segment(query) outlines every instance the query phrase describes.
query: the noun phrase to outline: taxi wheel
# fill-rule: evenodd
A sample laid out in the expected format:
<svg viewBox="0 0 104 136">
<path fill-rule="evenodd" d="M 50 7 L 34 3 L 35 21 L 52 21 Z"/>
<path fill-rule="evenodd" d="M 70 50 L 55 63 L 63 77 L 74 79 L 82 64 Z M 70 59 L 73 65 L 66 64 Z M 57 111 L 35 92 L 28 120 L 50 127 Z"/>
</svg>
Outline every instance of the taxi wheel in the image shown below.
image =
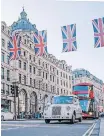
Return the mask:
<svg viewBox="0 0 104 136">
<path fill-rule="evenodd" d="M 80 123 L 81 121 L 82 123 L 82 117 L 81 117 L 78 119 Z"/>
<path fill-rule="evenodd" d="M 2 114 L 1 119 L 1 121 L 4 121 L 4 116 Z"/>
<path fill-rule="evenodd" d="M 76 119 L 75 114 L 72 115 L 71 124 L 74 124 L 75 122 L 75 117 Z"/>
<path fill-rule="evenodd" d="M 48 124 L 50 123 L 50 119 L 45 119 L 45 123 Z"/>
</svg>

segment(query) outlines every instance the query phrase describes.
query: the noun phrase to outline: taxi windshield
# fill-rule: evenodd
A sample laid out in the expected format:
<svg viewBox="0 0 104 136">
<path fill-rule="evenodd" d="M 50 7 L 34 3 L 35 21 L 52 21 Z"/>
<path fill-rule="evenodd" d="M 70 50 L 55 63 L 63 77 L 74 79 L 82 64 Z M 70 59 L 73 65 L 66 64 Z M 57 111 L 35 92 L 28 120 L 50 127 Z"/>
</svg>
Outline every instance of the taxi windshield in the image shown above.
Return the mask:
<svg viewBox="0 0 104 136">
<path fill-rule="evenodd" d="M 73 96 L 57 96 L 53 98 L 53 104 L 69 104 L 73 103 Z"/>
</svg>

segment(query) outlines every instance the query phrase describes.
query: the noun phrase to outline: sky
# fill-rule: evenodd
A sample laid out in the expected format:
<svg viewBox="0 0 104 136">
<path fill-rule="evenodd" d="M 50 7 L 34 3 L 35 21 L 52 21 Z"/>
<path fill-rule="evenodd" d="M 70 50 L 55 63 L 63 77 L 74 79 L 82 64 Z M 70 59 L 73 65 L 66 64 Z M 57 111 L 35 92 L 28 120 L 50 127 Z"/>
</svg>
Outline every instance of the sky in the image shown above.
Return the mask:
<svg viewBox="0 0 104 136">
<path fill-rule="evenodd" d="M 20 16 L 20 12 L 22 11 L 22 7 L 24 6 L 24 8 L 31 23 L 36 25 L 37 29 L 41 31 L 42 30 L 47 30 L 47 45 L 48 51 L 49 53 L 54 55 L 56 58 L 61 60 L 65 60 L 68 65 L 72 65 L 72 69 L 81 68 L 83 68 L 87 70 L 92 74 L 104 81 L 104 47 L 100 48 L 94 48 L 94 36 L 92 24 L 92 20 L 104 17 L 104 2 L 74 2 L 76 1 L 70 2 L 68 1 L 44 0 L 3 0 L 1 2 L 1 20 L 7 22 L 5 23 L 9 26 L 15 21 L 17 21 Z M 62 40 L 61 26 L 69 25 L 72 24 L 76 24 L 76 33 L 77 47 L 78 47 L 77 51 L 65 53 L 62 53 L 62 49 L 63 45 Z"/>
</svg>

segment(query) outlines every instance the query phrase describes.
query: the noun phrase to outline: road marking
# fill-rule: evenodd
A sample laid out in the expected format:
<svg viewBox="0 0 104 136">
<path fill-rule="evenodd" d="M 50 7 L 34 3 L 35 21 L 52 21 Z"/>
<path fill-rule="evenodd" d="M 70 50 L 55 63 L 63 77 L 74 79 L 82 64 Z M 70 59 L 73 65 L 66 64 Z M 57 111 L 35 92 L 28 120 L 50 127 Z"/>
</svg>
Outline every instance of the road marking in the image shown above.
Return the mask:
<svg viewBox="0 0 104 136">
<path fill-rule="evenodd" d="M 90 132 L 93 127 L 94 127 L 96 123 L 93 123 L 89 129 L 82 135 L 85 136 L 89 133 L 87 132 Z M 89 136 L 89 135 L 88 134 L 88 136 Z"/>
<path fill-rule="evenodd" d="M 90 132 L 88 136 L 92 136 L 91 135 L 96 125 L 96 122 L 95 124 Z"/>
<path fill-rule="evenodd" d="M 17 129 L 21 127 L 14 127 L 16 128 L 11 128 L 1 129 L 1 131 L 6 130 Z"/>
<path fill-rule="evenodd" d="M 34 126 L 32 127 L 39 126 L 39 124 L 32 125 L 32 124 L 27 125 L 23 124 L 3 124 L 0 126 L 17 126 L 21 127 L 21 126 L 25 127 L 30 126 L 28 127 Z"/>
<path fill-rule="evenodd" d="M 27 124 L 29 125 L 23 124 L 3 124 L 0 126 L 9 126 L 22 127 L 44 127 L 57 128 L 61 126 L 53 125 L 55 126 L 51 125 L 47 125 L 37 124 Z"/>
</svg>

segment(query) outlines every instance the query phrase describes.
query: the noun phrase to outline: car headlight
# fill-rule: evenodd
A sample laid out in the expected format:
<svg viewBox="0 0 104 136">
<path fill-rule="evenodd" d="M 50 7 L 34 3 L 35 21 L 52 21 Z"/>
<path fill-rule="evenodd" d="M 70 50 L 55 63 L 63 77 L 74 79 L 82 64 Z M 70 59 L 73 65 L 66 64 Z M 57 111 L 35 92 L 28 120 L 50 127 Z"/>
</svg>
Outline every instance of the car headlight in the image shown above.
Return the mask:
<svg viewBox="0 0 104 136">
<path fill-rule="evenodd" d="M 66 108 L 68 112 L 71 108 L 69 107 L 71 106 L 68 106 Z"/>
<path fill-rule="evenodd" d="M 92 112 L 89 112 L 89 115 L 92 115 Z"/>
</svg>

